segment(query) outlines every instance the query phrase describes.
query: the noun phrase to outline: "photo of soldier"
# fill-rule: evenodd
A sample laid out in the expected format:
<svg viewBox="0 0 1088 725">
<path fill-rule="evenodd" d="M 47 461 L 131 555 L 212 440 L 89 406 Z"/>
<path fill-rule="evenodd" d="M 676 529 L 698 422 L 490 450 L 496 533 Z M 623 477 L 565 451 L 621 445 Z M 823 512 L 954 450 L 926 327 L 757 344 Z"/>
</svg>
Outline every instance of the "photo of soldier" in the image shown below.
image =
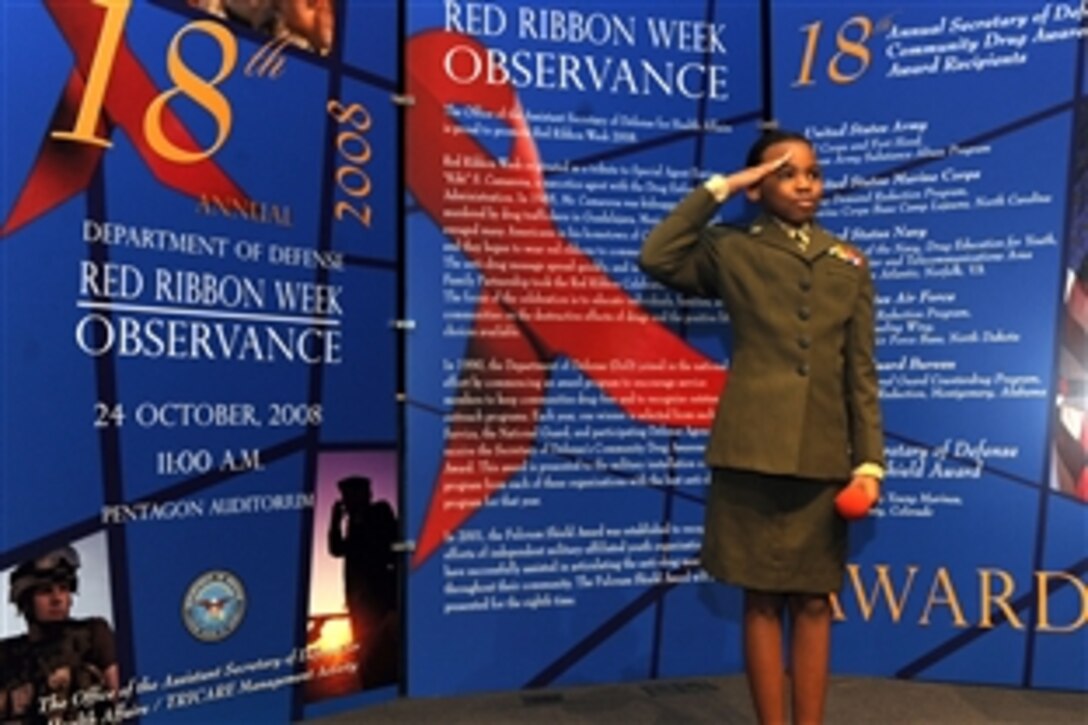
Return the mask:
<svg viewBox="0 0 1088 725">
<path fill-rule="evenodd" d="M 401 676 L 401 556 L 396 544 L 400 536 L 397 453 L 394 449 L 381 449 L 324 451 L 319 455 L 316 475 L 308 621 L 306 643 L 306 660 L 313 677 L 307 681 L 303 696 L 308 704 L 357 692 L 396 685 Z"/>
<path fill-rule="evenodd" d="M 119 675 L 113 631 L 105 619 L 99 617 L 77 618 L 72 616 L 73 601 L 79 590 L 80 555 L 72 546 L 65 546 L 16 566 L 9 574 L 8 599 L 25 621 L 26 633 L 0 640 L 0 721 L 7 723 L 31 723 L 99 721 L 111 706 L 119 686 Z"/>
<path fill-rule="evenodd" d="M 335 23 L 335 0 L 189 0 L 189 5 L 234 23 L 254 30 L 276 39 L 281 39 L 294 46 L 322 55 L 328 54 L 332 48 Z"/>
<path fill-rule="evenodd" d="M 343 587 L 355 642 L 370 640 L 360 666 L 363 687 L 395 682 L 396 675 L 395 638 L 390 630 L 396 609 L 397 563 L 393 549 L 397 536 L 397 521 L 388 502 L 374 500 L 370 478 L 362 476 L 351 476 L 338 481 L 341 496 L 333 505 L 328 537 L 328 548 L 331 556 L 343 559 Z"/>
</svg>

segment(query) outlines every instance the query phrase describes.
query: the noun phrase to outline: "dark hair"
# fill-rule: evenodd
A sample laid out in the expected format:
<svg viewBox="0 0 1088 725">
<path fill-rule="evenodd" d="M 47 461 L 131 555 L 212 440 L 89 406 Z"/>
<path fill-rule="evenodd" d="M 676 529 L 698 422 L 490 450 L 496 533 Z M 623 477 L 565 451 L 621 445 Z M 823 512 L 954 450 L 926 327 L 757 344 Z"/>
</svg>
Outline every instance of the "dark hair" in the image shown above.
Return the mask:
<svg viewBox="0 0 1088 725">
<path fill-rule="evenodd" d="M 355 495 L 357 492 L 362 491 L 371 492 L 371 478 L 359 475 L 351 475 L 338 481 L 337 485 L 342 495 L 347 496 Z"/>
<path fill-rule="evenodd" d="M 811 141 L 801 133 L 783 129 L 766 129 L 750 148 L 745 162 L 748 167 L 756 166 L 763 162 L 763 154 L 767 149 L 775 144 L 785 141 L 799 141 L 811 146 Z"/>
</svg>

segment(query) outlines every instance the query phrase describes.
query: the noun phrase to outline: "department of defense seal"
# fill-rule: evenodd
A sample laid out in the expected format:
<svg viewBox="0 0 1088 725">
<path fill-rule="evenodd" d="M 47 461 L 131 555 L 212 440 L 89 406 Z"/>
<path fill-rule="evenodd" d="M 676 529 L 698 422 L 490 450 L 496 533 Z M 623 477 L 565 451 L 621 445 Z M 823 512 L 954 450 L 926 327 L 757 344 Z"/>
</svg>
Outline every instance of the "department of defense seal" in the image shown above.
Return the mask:
<svg viewBox="0 0 1088 725">
<path fill-rule="evenodd" d="M 246 595 L 241 581 L 233 574 L 224 570 L 213 570 L 200 575 L 187 589 L 182 607 L 182 618 L 187 629 L 198 640 L 209 642 L 221 641 L 234 632 L 242 621 L 246 608 Z"/>
</svg>

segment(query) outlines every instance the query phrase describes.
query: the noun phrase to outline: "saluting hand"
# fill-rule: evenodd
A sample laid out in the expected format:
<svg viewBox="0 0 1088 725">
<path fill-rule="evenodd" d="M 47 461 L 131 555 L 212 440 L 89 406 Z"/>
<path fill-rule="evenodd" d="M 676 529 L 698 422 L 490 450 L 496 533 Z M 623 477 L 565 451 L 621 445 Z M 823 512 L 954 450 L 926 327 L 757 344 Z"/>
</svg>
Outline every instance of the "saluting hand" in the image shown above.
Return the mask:
<svg viewBox="0 0 1088 725">
<path fill-rule="evenodd" d="M 749 167 L 726 176 L 731 192 L 757 185 L 767 176 L 786 164 L 792 156 L 792 152 L 788 152 L 780 157 L 762 163 L 758 165 Z"/>
</svg>

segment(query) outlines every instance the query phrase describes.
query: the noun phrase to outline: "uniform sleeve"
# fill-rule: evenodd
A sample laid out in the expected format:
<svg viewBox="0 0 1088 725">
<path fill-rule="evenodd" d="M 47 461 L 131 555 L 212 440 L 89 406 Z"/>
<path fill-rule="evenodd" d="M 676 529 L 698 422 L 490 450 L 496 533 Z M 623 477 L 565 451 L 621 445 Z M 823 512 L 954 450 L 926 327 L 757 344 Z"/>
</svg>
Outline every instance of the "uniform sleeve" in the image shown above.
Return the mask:
<svg viewBox="0 0 1088 725">
<path fill-rule="evenodd" d="M 706 227 L 720 204 L 704 186 L 699 186 L 680 202 L 647 236 L 640 251 L 639 265 L 650 277 L 667 286 L 691 294 L 704 297 L 717 297 L 717 272 L 718 264 L 715 234 Z"/>
<path fill-rule="evenodd" d="M 104 619 L 95 617 L 90 620 L 91 630 L 91 652 L 88 658 L 94 665 L 103 670 L 117 663 L 116 647 L 114 634 L 108 623 Z"/>
<path fill-rule="evenodd" d="M 851 436 L 852 463 L 855 467 L 867 462 L 884 466 L 882 420 L 879 402 L 879 386 L 875 360 L 874 288 L 870 270 L 867 261 L 861 268 L 860 272 L 863 276 L 862 284 L 849 325 L 847 337 L 845 373 Z"/>
</svg>

